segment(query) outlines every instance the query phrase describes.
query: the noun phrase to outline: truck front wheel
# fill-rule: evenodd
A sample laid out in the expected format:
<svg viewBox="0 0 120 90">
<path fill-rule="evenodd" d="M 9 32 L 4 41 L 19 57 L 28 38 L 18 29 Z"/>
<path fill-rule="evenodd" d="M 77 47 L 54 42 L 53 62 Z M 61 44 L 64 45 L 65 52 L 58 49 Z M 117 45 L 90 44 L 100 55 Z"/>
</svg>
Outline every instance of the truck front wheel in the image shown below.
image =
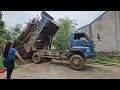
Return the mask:
<svg viewBox="0 0 120 90">
<path fill-rule="evenodd" d="M 40 54 L 38 53 L 40 52 L 35 52 L 32 57 L 32 59 L 33 63 L 38 64 L 43 62 L 44 58 L 42 58 Z"/>
<path fill-rule="evenodd" d="M 72 69 L 79 70 L 83 70 L 85 67 L 85 60 L 82 56 L 78 55 L 73 55 L 72 57 L 71 55 L 69 62 L 70 60 L 70 64 L 72 68 Z"/>
</svg>

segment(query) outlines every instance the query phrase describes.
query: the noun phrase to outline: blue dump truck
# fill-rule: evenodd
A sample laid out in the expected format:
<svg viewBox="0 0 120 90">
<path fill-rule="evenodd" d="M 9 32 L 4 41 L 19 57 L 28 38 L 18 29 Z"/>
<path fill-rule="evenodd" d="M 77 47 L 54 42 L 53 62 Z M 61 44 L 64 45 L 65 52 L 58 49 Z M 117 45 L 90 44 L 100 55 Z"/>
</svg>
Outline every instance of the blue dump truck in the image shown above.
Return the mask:
<svg viewBox="0 0 120 90">
<path fill-rule="evenodd" d="M 92 58 L 97 55 L 96 54 L 94 49 L 95 47 L 94 42 L 86 33 L 82 32 L 74 32 L 71 34 L 70 41 L 70 50 L 68 50 L 64 52 L 59 52 L 51 50 L 51 48 L 50 48 L 52 40 L 55 34 L 59 30 L 59 26 L 54 22 L 54 18 L 52 17 L 47 13 L 43 11 L 41 14 L 41 19 L 39 20 L 40 17 L 34 18 L 27 23 L 27 25 L 19 37 L 14 41 L 13 45 L 23 57 L 27 56 L 31 57 L 33 62 L 36 64 L 42 63 L 45 60 L 49 60 L 53 59 L 58 60 L 63 60 L 65 58 L 69 61 L 71 68 L 75 70 L 84 70 L 85 66 L 85 63 L 86 59 L 91 58 Z M 62 36 L 61 38 L 63 38 Z M 63 56 L 64 54 L 64 58 Z"/>
</svg>

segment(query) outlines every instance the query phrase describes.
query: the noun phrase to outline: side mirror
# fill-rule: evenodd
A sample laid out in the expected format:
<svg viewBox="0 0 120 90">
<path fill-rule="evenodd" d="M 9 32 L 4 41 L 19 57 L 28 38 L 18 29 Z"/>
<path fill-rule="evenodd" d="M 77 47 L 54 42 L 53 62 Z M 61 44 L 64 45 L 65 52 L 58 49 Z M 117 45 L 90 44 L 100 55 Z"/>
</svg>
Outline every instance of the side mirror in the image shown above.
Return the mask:
<svg viewBox="0 0 120 90">
<path fill-rule="evenodd" d="M 98 41 L 101 41 L 100 38 L 99 34 L 97 34 Z"/>
</svg>

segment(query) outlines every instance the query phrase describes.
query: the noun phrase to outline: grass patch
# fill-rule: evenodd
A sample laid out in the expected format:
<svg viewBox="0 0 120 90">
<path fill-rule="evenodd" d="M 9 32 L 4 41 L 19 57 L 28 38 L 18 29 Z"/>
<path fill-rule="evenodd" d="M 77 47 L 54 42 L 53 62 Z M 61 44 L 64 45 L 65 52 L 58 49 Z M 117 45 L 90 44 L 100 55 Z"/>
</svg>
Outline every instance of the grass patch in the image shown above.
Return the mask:
<svg viewBox="0 0 120 90">
<path fill-rule="evenodd" d="M 94 59 L 90 59 L 85 62 L 88 64 L 101 64 L 107 66 L 120 66 L 120 59 L 119 58 L 117 59 L 116 57 L 116 59 L 108 57 L 108 56 L 101 54 L 102 55 L 97 55 Z"/>
<path fill-rule="evenodd" d="M 4 65 L 3 64 L 3 58 L 4 57 L 0 56 L 0 68 L 4 68 L 5 69 Z"/>
<path fill-rule="evenodd" d="M 15 69 L 21 67 L 19 66 L 23 65 L 25 64 L 19 60 L 17 58 L 15 61 Z M 25 63 L 26 64 L 33 62 L 29 59 L 25 59 L 26 62 Z"/>
<path fill-rule="evenodd" d="M 97 55 L 95 58 L 96 60 L 101 61 L 109 61 L 107 62 L 112 61 L 112 58 L 109 57 L 105 55 L 101 54 L 102 55 Z"/>
<path fill-rule="evenodd" d="M 19 65 L 23 65 L 24 63 L 23 64 L 20 60 L 16 59 L 15 62 L 15 63 Z M 23 59 L 27 62 L 25 64 L 31 63 L 33 62 L 29 59 Z"/>
</svg>

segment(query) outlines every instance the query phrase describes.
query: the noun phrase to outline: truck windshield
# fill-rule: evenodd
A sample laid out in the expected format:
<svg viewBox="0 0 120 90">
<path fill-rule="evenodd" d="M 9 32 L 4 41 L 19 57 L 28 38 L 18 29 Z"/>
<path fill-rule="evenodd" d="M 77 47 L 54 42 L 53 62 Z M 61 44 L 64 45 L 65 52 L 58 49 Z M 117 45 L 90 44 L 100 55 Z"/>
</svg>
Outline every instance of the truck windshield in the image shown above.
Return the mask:
<svg viewBox="0 0 120 90">
<path fill-rule="evenodd" d="M 74 40 L 80 40 L 87 44 L 88 44 L 88 40 L 85 35 L 86 34 L 82 34 L 80 33 L 78 34 L 74 34 Z"/>
</svg>

